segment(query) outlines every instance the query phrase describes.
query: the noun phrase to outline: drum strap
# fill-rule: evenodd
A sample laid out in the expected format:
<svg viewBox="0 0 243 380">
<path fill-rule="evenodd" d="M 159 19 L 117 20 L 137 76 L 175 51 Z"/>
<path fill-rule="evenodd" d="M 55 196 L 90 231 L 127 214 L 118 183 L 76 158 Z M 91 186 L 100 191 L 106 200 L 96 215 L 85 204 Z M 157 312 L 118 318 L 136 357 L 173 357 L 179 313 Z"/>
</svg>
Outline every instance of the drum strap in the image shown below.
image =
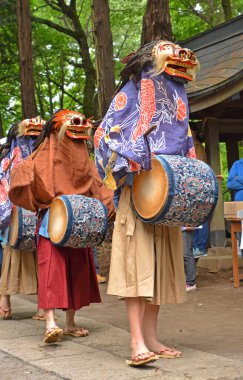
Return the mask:
<svg viewBox="0 0 243 380">
<path fill-rule="evenodd" d="M 119 204 L 119 211 L 121 216 L 120 219 L 120 224 L 124 225 L 125 224 L 129 208 L 130 205 L 131 191 L 130 187 L 128 185 L 124 187 L 122 192 Z"/>
<path fill-rule="evenodd" d="M 129 173 L 126 175 L 125 182 L 128 186 L 132 187 L 135 173 L 133 172 L 131 173 Z"/>
<path fill-rule="evenodd" d="M 119 204 L 119 210 L 120 214 L 119 223 L 124 226 L 126 222 L 126 233 L 127 237 L 129 237 L 133 236 L 137 218 L 131 207 L 131 189 L 129 186 L 125 186 L 123 190 L 121 198 L 121 202 Z"/>
</svg>

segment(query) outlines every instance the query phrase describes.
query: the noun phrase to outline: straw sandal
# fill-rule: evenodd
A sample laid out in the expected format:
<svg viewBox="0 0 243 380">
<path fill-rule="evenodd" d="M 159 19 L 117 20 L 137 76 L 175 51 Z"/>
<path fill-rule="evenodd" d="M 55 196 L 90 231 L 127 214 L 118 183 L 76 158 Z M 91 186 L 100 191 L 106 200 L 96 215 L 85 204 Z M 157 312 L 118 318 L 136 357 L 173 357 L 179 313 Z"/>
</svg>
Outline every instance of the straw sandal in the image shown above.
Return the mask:
<svg viewBox="0 0 243 380">
<path fill-rule="evenodd" d="M 127 364 L 130 366 L 134 366 L 139 367 L 137 366 L 142 366 L 155 361 L 159 359 L 157 355 L 154 353 L 149 351 L 144 353 L 138 354 L 130 360 L 126 360 L 126 364 Z M 144 358 L 145 354 L 147 357 Z"/>
<path fill-rule="evenodd" d="M 62 336 L 63 334 L 63 330 L 57 326 L 55 326 L 51 328 L 46 330 L 43 341 L 43 343 L 47 343 L 48 344 L 57 342 Z"/>
<path fill-rule="evenodd" d="M 32 319 L 36 320 L 45 321 L 46 321 L 46 317 L 43 313 L 43 315 L 39 315 L 37 314 L 33 316 L 32 315 Z"/>
<path fill-rule="evenodd" d="M 81 327 L 76 327 L 76 328 L 64 331 L 64 335 L 66 335 L 74 337 L 85 337 L 89 335 L 89 331 L 84 329 Z"/>
<path fill-rule="evenodd" d="M 181 352 L 174 349 L 175 348 L 170 348 L 166 347 L 155 353 L 158 357 L 159 358 L 174 359 L 179 358 L 183 355 L 182 354 Z"/>
</svg>

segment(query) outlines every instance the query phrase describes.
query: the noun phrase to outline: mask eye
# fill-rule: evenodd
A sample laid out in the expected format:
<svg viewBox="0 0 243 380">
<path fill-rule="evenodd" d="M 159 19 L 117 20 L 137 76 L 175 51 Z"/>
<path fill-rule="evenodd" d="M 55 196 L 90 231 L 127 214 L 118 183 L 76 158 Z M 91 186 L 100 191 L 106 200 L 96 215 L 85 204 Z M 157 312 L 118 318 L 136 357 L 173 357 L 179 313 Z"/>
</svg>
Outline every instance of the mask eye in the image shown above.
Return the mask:
<svg viewBox="0 0 243 380">
<path fill-rule="evenodd" d="M 166 51 L 168 52 L 172 52 L 173 50 L 171 45 L 164 45 Z"/>
<path fill-rule="evenodd" d="M 180 50 L 179 53 L 179 57 L 182 59 L 186 59 L 187 57 L 187 52 L 184 50 Z"/>
<path fill-rule="evenodd" d="M 78 125 L 82 124 L 82 119 L 79 117 L 73 117 L 71 121 L 72 124 L 74 125 Z"/>
</svg>

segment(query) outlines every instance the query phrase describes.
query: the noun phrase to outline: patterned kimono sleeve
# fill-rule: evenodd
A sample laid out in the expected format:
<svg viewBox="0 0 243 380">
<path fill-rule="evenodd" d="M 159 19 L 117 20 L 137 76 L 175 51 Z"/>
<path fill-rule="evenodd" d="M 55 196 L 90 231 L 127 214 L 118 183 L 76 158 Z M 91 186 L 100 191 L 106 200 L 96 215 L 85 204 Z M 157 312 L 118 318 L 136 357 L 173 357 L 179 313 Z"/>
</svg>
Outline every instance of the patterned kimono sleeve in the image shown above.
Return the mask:
<svg viewBox="0 0 243 380">
<path fill-rule="evenodd" d="M 99 173 L 103 181 L 108 188 L 114 190 L 118 189 L 124 183 L 126 175 L 141 170 L 147 170 L 151 169 L 151 154 L 148 140 L 146 136 L 140 136 L 134 143 L 130 143 L 130 148 L 123 154 L 117 147 L 117 139 L 114 135 L 114 131 L 106 134 L 105 133 L 101 125 L 96 132 L 94 139 L 95 145 L 95 162 Z"/>
<path fill-rule="evenodd" d="M 0 228 L 1 230 L 5 229 L 9 226 L 11 214 L 12 206 L 12 204 L 8 197 L 9 185 L 9 172 L 7 169 L 6 173 L 4 170 L 8 164 L 9 160 L 9 158 L 5 158 L 1 161 L 0 174 Z"/>
<path fill-rule="evenodd" d="M 33 164 L 32 157 L 30 156 L 25 160 L 16 168 L 11 171 L 11 177 L 9 195 L 10 200 L 16 205 L 25 209 L 29 210 L 33 212 L 37 212 L 39 208 L 39 205 L 35 197 L 36 192 L 34 186 L 34 177 Z"/>
<path fill-rule="evenodd" d="M 189 125 L 188 124 L 188 129 L 187 142 L 187 146 L 186 157 L 191 158 L 196 158 L 196 154 L 193 140 L 191 130 Z"/>
</svg>

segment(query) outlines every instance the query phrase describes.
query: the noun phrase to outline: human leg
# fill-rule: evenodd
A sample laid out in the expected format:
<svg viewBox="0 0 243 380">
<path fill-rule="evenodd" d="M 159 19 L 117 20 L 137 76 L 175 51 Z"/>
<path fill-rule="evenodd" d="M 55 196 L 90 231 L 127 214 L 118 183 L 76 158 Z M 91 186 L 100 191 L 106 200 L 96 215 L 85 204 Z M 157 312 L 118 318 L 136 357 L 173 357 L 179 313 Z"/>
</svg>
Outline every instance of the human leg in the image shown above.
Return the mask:
<svg viewBox="0 0 243 380">
<path fill-rule="evenodd" d="M 183 246 L 184 262 L 184 266 L 186 278 L 186 285 L 192 286 L 195 284 L 196 272 L 196 263 L 194 258 L 192 245 L 193 239 L 193 231 L 189 230 L 186 230 L 182 232 L 183 238 Z"/>
<path fill-rule="evenodd" d="M 95 266 L 96 270 L 96 273 L 98 273 L 99 269 L 98 261 L 97 252 L 96 248 L 94 247 L 93 246 L 92 251 L 94 259 Z"/>
<path fill-rule="evenodd" d="M 144 302 L 138 297 L 129 297 L 125 298 L 128 318 L 130 328 L 131 340 L 131 356 L 132 360 L 127 363 L 133 365 L 140 365 L 148 363 L 157 359 L 154 353 L 149 350 L 145 343 L 143 333 L 143 318 L 145 306 Z"/>
<path fill-rule="evenodd" d="M 36 263 L 32 252 L 28 251 L 23 251 L 11 248 L 8 243 L 4 248 L 3 255 L 3 259 L 0 283 L 0 293 L 1 297 L 0 304 L 0 319 L 11 319 L 11 294 L 37 294 L 37 286 Z"/>
<path fill-rule="evenodd" d="M 44 311 L 46 318 L 46 328 L 48 329 L 52 328 L 56 326 L 55 317 L 55 309 L 45 309 Z"/>
<path fill-rule="evenodd" d="M 38 243 L 38 305 L 38 310 L 43 309 L 43 315 L 45 316 L 46 326 L 43 343 L 53 343 L 58 341 L 63 334 L 63 330 L 56 325 L 55 316 L 55 307 L 58 307 L 60 302 L 62 302 L 62 296 L 61 287 L 64 281 L 58 276 L 59 270 L 62 275 L 63 264 L 61 258 L 53 255 L 52 246 L 47 239 L 39 236 Z M 55 268 L 58 268 L 55 272 Z"/>
<path fill-rule="evenodd" d="M 97 280 L 98 284 L 106 283 L 106 278 L 105 276 L 101 276 L 99 273 L 99 266 L 97 254 L 97 250 L 94 246 L 92 249 L 96 271 Z"/>
<path fill-rule="evenodd" d="M 56 342 L 60 339 L 63 334 L 63 330 L 56 325 L 55 318 L 55 309 L 46 309 L 44 310 L 46 321 L 46 331 L 44 335 L 44 339 L 43 342 L 46 343 L 52 343 Z"/>
<path fill-rule="evenodd" d="M 202 226 L 194 231 L 193 242 L 194 257 L 199 257 L 207 254 L 207 245 L 209 233 L 208 222 L 205 222 Z"/>
<path fill-rule="evenodd" d="M 89 331 L 81 327 L 78 327 L 75 322 L 75 319 L 74 321 L 76 311 L 73 309 L 68 309 L 66 312 L 66 317 L 65 330 L 64 334 L 67 335 L 69 335 L 75 337 L 84 337 L 89 335 Z"/>
<path fill-rule="evenodd" d="M 37 308 L 37 310 L 36 314 L 32 316 L 32 319 L 41 321 L 45 321 L 46 319 L 46 317 L 43 309 L 41 308 Z"/>
<path fill-rule="evenodd" d="M 150 303 L 146 303 L 145 306 L 143 322 L 143 330 L 145 342 L 147 347 L 151 350 L 157 355 L 162 358 L 169 358 L 173 359 L 181 356 L 181 352 L 170 348 L 166 346 L 159 342 L 157 335 L 157 329 L 159 310 L 159 305 L 155 305 Z"/>
<path fill-rule="evenodd" d="M 11 306 L 10 295 L 1 295 L 0 304 L 0 319 L 6 319 L 4 320 L 11 319 L 12 319 L 11 310 Z"/>
<path fill-rule="evenodd" d="M 0 274 L 1 272 L 2 263 L 3 257 L 3 250 L 1 242 L 0 243 Z"/>
<path fill-rule="evenodd" d="M 192 246 L 193 244 L 193 249 L 197 249 L 198 248 L 199 240 L 199 230 L 198 228 L 194 230 L 193 233 L 193 239 Z"/>
</svg>

